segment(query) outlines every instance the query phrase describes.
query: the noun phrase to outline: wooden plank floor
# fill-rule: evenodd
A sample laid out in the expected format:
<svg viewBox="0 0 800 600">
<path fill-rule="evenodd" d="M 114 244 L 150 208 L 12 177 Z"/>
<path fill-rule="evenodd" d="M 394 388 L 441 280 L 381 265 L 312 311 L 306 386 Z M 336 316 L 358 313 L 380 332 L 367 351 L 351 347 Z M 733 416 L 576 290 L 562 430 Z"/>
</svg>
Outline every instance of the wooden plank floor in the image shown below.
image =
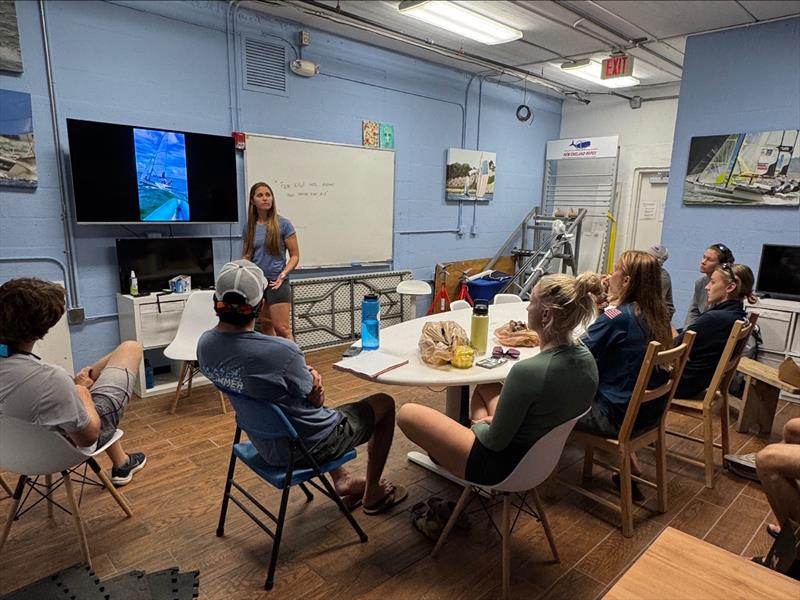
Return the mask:
<svg viewBox="0 0 800 600">
<path fill-rule="evenodd" d="M 217 397 L 208 386 L 195 389 L 192 399 L 181 400 L 177 415 L 168 415 L 170 395 L 143 400 L 135 398 L 122 423 L 125 448 L 147 452 L 148 464 L 123 491 L 133 505 L 134 517 L 128 520 L 105 491 L 88 488 L 82 504 L 95 571 L 103 579 L 135 569 L 157 570 L 176 565 L 183 570 L 200 569 L 201 597 L 206 599 L 427 598 L 493 598 L 499 596 L 500 548 L 498 537 L 482 510 L 471 515 L 471 530 L 455 532 L 436 561 L 428 557 L 433 545 L 411 526 L 409 510 L 416 503 L 436 494 L 455 501 L 461 490 L 409 462 L 404 455 L 414 447 L 397 429 L 385 476 L 409 487 L 409 499 L 386 515 L 366 516 L 359 509 L 354 514 L 371 538 L 363 545 L 332 503 L 319 496 L 307 505 L 300 490 L 292 494 L 274 591 L 266 593 L 262 588 L 272 542 L 236 508 L 231 505 L 225 537 L 216 538 L 215 530 L 234 426 L 233 413 L 221 414 Z M 553 564 L 541 526 L 529 517 L 519 519 L 512 542 L 512 591 L 514 598 L 564 598 L 589 600 L 601 596 L 668 524 L 745 557 L 765 553 L 771 541 L 763 530 L 771 512 L 760 486 L 724 472 L 717 477 L 714 490 L 704 488 L 700 469 L 669 459 L 670 510 L 665 514 L 655 512 L 654 491 L 646 488 L 647 501 L 635 509 L 635 537 L 623 539 L 615 514 L 552 482 L 545 483 L 541 491 L 561 556 L 561 564 Z M 71 517 L 59 511 L 49 520 L 41 504 L 15 523 L 0 559 L 0 595 L 80 561 L 80 556 Z M 323 373 L 328 400 L 340 404 L 381 390 L 393 395 L 399 404 L 412 401 L 443 409 L 444 392 L 426 389 L 380 386 L 331 370 L 342 349 L 330 349 L 308 354 L 308 361 Z M 800 416 L 800 405 L 781 403 L 771 438 L 732 433 L 733 451 L 752 452 L 775 440 L 787 419 Z M 582 455 L 579 448 L 568 446 L 559 466 L 561 476 L 578 482 Z M 243 468 L 240 478 L 270 506 L 277 506 L 278 494 Z M 594 481 L 599 492 L 613 496 L 608 474 L 597 468 Z M 671 425 L 687 431 L 698 428 L 697 422 L 671 417 Z M 350 466 L 361 472 L 367 460 L 364 448 Z M 653 475 L 652 454 L 642 453 L 649 477 Z M 676 441 L 673 445 L 700 455 L 700 448 Z M 0 500 L 0 511 L 5 515 L 10 500 Z"/>
</svg>

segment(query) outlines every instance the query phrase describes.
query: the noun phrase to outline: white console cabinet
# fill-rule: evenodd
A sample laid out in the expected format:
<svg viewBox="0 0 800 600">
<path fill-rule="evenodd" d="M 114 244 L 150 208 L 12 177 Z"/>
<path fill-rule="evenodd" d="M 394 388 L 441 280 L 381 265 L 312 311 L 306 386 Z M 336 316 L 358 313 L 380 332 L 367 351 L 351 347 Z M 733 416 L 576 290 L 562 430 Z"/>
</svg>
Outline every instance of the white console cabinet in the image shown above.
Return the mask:
<svg viewBox="0 0 800 600">
<path fill-rule="evenodd" d="M 171 343 L 177 331 L 186 300 L 192 292 L 158 296 L 154 294 L 136 297 L 125 294 L 117 294 L 120 335 L 121 340 L 135 340 L 142 344 L 145 351 L 156 349 L 162 349 Z M 139 365 L 138 378 L 133 392 L 142 398 L 176 390 L 178 376 L 174 373 L 156 376 L 156 386 L 147 390 L 143 360 Z M 199 374 L 194 380 L 194 386 L 211 383 Z"/>
<path fill-rule="evenodd" d="M 756 304 L 747 306 L 748 310 L 759 315 L 758 324 L 763 340 L 758 360 L 776 368 L 787 356 L 800 363 L 800 301 L 795 301 L 761 298 Z M 787 395 L 792 399 L 799 400 L 796 396 Z"/>
</svg>

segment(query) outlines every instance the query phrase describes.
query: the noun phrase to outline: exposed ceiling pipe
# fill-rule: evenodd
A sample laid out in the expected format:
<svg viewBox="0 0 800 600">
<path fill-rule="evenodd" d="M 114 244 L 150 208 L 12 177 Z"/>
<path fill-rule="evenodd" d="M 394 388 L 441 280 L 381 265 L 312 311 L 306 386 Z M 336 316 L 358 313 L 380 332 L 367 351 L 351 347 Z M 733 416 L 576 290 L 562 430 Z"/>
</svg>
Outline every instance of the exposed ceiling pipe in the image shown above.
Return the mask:
<svg viewBox="0 0 800 600">
<path fill-rule="evenodd" d="M 427 41 L 364 18 L 320 3 L 313 0 L 281 0 L 280 4 L 292 7 L 310 15 L 379 35 L 457 60 L 471 63 L 496 72 L 514 74 L 553 91 L 563 96 L 568 96 L 588 104 L 588 100 L 582 99 L 580 95 L 590 95 L 589 91 L 553 81 L 543 76 L 518 67 L 462 51 L 439 45 L 433 45 Z M 275 1 L 258 0 L 259 3 L 275 5 Z"/>
<path fill-rule="evenodd" d="M 667 57 L 643 45 L 646 40 L 640 40 L 632 39 L 623 32 L 616 30 L 616 29 L 597 20 L 589 14 L 580 9 L 575 8 L 562 0 L 553 0 L 554 3 L 571 12 L 587 22 L 592 24 L 631 44 L 635 47 L 660 60 L 681 70 L 682 73 L 682 64 L 678 63 Z M 681 74 L 676 74 L 666 70 L 664 71 L 676 77 L 681 77 Z M 576 24 L 580 24 L 580 19 Z"/>
<path fill-rule="evenodd" d="M 682 56 L 684 55 L 684 52 L 673 46 L 645 29 L 639 25 L 613 12 L 607 8 L 599 4 L 593 0 L 586 0 L 588 4 L 593 6 L 599 10 L 624 23 L 642 32 L 652 39 L 639 45 L 643 45 L 649 43 L 661 43 L 667 46 Z"/>
</svg>

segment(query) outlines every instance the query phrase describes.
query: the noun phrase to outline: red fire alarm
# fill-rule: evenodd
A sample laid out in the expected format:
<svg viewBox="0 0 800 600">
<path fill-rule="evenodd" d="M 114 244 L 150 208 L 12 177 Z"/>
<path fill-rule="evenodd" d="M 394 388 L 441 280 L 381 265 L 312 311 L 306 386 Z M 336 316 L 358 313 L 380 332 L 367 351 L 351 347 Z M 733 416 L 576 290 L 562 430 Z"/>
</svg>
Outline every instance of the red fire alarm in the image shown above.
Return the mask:
<svg viewBox="0 0 800 600">
<path fill-rule="evenodd" d="M 233 132 L 232 134 L 235 144 L 235 148 L 238 150 L 244 150 L 246 147 L 246 140 L 244 132 Z"/>
</svg>

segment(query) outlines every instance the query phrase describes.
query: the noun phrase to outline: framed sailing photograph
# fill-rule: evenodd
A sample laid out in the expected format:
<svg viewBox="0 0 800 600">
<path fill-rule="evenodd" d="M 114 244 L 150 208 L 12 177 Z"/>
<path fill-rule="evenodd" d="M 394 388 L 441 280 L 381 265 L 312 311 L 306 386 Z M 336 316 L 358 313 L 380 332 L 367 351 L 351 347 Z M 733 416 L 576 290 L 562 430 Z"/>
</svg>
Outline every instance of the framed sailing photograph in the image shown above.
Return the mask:
<svg viewBox="0 0 800 600">
<path fill-rule="evenodd" d="M 187 181 L 186 145 L 184 133 L 135 128 L 133 132 L 136 161 L 140 218 L 144 221 L 190 221 Z"/>
<path fill-rule="evenodd" d="M 687 175 L 684 184 L 683 203 L 687 205 L 786 206 L 800 207 L 800 130 L 775 130 L 771 131 L 696 137 L 691 138 Z"/>
<path fill-rule="evenodd" d="M 488 202 L 493 199 L 496 169 L 496 153 L 483 151 L 454 148 L 449 148 L 447 155 L 446 182 L 446 201 L 467 201 Z"/>
</svg>

